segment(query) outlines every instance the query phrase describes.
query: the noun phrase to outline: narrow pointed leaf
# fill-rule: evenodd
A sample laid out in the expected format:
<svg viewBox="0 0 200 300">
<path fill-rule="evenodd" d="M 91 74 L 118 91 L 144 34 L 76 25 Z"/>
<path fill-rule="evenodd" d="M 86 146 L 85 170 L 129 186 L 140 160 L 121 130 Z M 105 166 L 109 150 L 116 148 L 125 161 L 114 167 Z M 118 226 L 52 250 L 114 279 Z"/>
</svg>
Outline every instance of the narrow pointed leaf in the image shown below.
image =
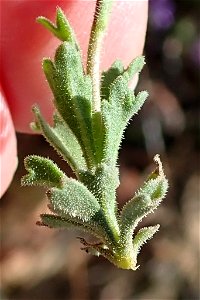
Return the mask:
<svg viewBox="0 0 200 300">
<path fill-rule="evenodd" d="M 35 113 L 37 127 L 39 127 L 47 141 L 55 148 L 58 153 L 63 156 L 63 157 L 68 163 L 74 172 L 77 173 L 81 170 L 86 169 L 86 164 L 85 160 L 83 156 L 82 150 L 75 136 L 70 129 L 60 118 L 57 113 L 54 116 L 54 127 L 51 127 L 43 118 L 40 112 L 39 108 L 35 107 L 33 109 L 34 115 Z"/>
<path fill-rule="evenodd" d="M 57 37 L 57 29 L 55 25 L 47 18 L 42 16 L 40 16 L 36 18 L 36 21 L 42 25 Z"/>
<path fill-rule="evenodd" d="M 80 222 L 80 219 L 75 219 L 65 216 L 66 217 L 50 214 L 41 214 L 40 216 L 41 220 L 41 224 L 47 226 L 51 228 L 76 229 L 80 230 L 81 231 L 95 236 L 100 239 L 104 241 L 106 240 L 105 233 L 101 230 L 103 229 L 96 224 L 97 223 L 91 222 L 92 223 L 86 222 Z"/>
<path fill-rule="evenodd" d="M 24 176 L 23 176 L 21 181 L 22 185 L 37 185 L 49 187 L 56 187 L 61 188 L 66 178 L 65 174 L 59 169 L 55 163 L 54 163 L 49 159 L 45 158 L 35 155 L 31 155 L 27 157 L 26 157 L 24 161 L 25 167 L 28 172 L 28 174 Z"/>
<path fill-rule="evenodd" d="M 57 37 L 60 38 L 61 41 L 65 41 L 70 42 L 76 44 L 75 36 L 74 32 L 67 19 L 65 16 L 65 15 L 60 7 L 58 7 L 57 10 L 56 22 L 57 28 Z"/>
<path fill-rule="evenodd" d="M 134 253 L 136 253 L 136 256 L 140 251 L 141 247 L 149 240 L 150 240 L 159 229 L 160 225 L 159 224 L 154 226 L 145 227 L 139 230 L 135 237 L 134 237 L 133 241 L 133 245 Z"/>
<path fill-rule="evenodd" d="M 119 76 L 114 82 L 111 86 L 110 91 L 109 101 L 103 100 L 102 103 L 102 115 L 103 123 L 105 128 L 104 149 L 104 161 L 108 163 L 115 164 L 118 156 L 118 152 L 123 135 L 125 129 L 131 117 L 139 111 L 147 97 L 148 93 L 144 92 L 139 93 L 136 98 L 132 92 L 133 91 L 129 90 L 127 81 L 122 77 L 124 76 Z"/>
<path fill-rule="evenodd" d="M 145 64 L 144 56 L 140 56 L 136 58 L 132 61 L 124 72 L 123 75 L 124 79 L 127 79 L 125 80 L 130 81 L 136 74 L 140 73 Z"/>
<path fill-rule="evenodd" d="M 75 37 L 74 33 L 68 21 L 65 16 L 65 15 L 60 7 L 57 8 L 56 20 L 56 24 L 53 24 L 50 20 L 45 17 L 41 16 L 36 19 L 38 23 L 42 24 L 42 25 L 52 33 L 58 38 L 62 41 L 65 41 L 70 42 L 76 44 Z"/>
<path fill-rule="evenodd" d="M 45 74 L 54 94 L 55 106 L 65 122 L 66 122 L 79 141 L 89 164 L 93 164 L 95 160 L 95 148 L 93 140 L 92 123 L 92 113 L 91 109 L 92 97 L 92 90 L 91 79 L 87 76 L 84 75 L 80 54 L 74 45 L 65 42 L 56 50 L 55 60 L 55 64 L 48 60 L 44 60 L 43 67 Z"/>
<path fill-rule="evenodd" d="M 127 203 L 125 205 L 122 210 L 121 215 L 121 235 L 123 240 L 128 240 L 132 239 L 132 237 L 133 231 L 138 224 L 142 219 L 144 217 L 153 210 L 154 206 L 153 207 L 151 199 L 148 194 L 141 194 L 136 196 L 131 200 Z"/>
<path fill-rule="evenodd" d="M 43 224 L 46 225 L 51 228 L 65 228 L 76 227 L 76 223 L 70 220 L 63 217 L 51 214 L 41 214 L 40 216 Z"/>
<path fill-rule="evenodd" d="M 160 203 L 165 196 L 168 188 L 168 182 L 164 174 L 161 162 L 157 154 L 154 159 L 158 166 L 156 169 L 147 180 L 144 184 L 143 187 L 138 190 L 132 200 L 125 204 L 122 210 L 121 215 L 121 235 L 123 242 L 127 241 L 130 245 L 130 240 L 132 239 L 132 235 L 134 230 L 137 225 L 142 219 L 142 218 L 146 216 L 150 213 L 157 208 Z"/>
<path fill-rule="evenodd" d="M 168 181 L 166 178 L 165 173 L 164 175 L 162 164 L 160 160 L 159 155 L 157 155 L 154 157 L 154 161 L 157 165 L 157 167 L 152 173 L 144 184 L 143 187 L 138 190 L 138 192 L 136 192 L 136 195 L 140 195 L 141 193 L 148 194 L 151 198 L 152 204 L 158 206 L 163 199 L 166 195 L 168 188 Z"/>
<path fill-rule="evenodd" d="M 116 60 L 108 70 L 103 72 L 101 78 L 101 95 L 102 99 L 104 99 L 108 100 L 109 98 L 110 89 L 111 85 L 117 77 L 123 73 L 124 72 L 124 68 L 122 63 L 120 60 Z"/>
</svg>

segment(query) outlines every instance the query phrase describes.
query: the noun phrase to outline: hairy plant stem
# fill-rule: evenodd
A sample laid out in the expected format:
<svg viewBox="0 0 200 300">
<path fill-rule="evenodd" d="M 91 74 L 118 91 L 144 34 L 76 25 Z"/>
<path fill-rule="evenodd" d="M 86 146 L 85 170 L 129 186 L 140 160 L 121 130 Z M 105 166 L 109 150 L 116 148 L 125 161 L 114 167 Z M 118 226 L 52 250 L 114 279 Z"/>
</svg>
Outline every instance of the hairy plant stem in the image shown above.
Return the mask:
<svg viewBox="0 0 200 300">
<path fill-rule="evenodd" d="M 92 82 L 92 92 L 93 96 L 92 105 L 92 110 L 96 113 L 101 111 L 101 106 L 100 83 L 101 83 L 100 76 L 100 56 L 102 44 L 105 32 L 107 27 L 109 16 L 113 2 L 113 0 L 97 0 L 95 10 L 93 22 L 91 30 L 88 50 L 87 61 L 87 74 L 91 76 Z M 119 234 L 116 227 L 117 221 L 116 217 L 109 213 L 104 211 L 104 215 L 106 223 L 107 223 L 108 229 L 116 242 L 119 238 Z"/>
<path fill-rule="evenodd" d="M 99 70 L 100 62 L 100 55 L 102 42 L 107 25 L 108 21 L 109 13 L 112 6 L 113 0 L 97 0 L 96 3 L 94 18 L 90 36 L 88 51 L 87 60 L 87 74 L 91 75 L 92 80 L 93 92 L 93 111 L 98 113 L 101 109 L 100 88 L 100 68 Z"/>
</svg>

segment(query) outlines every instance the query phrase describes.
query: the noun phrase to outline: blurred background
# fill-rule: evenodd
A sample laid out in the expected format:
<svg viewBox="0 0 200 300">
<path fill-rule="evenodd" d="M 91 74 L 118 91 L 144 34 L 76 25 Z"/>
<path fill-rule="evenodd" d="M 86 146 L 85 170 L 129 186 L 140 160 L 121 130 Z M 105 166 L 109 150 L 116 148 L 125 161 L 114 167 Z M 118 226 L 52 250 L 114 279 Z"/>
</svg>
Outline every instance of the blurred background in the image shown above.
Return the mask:
<svg viewBox="0 0 200 300">
<path fill-rule="evenodd" d="M 60 167 L 70 175 L 70 171 L 41 136 L 18 135 L 19 166 L 11 185 L 1 201 L 2 220 L 1 239 L 1 299 L 47 300 L 82 299 L 140 299 L 181 300 L 200 299 L 199 288 L 199 192 L 200 181 L 198 165 L 198 155 L 200 143 L 200 136 L 198 132 L 198 125 L 200 90 L 200 37 L 199 33 L 200 17 L 200 0 L 150 0 L 149 19 L 145 50 L 147 64 L 143 72 L 137 90 L 149 90 L 150 97 L 139 115 L 134 118 L 127 129 L 123 142 L 119 160 L 121 176 L 121 184 L 118 190 L 119 207 L 122 207 L 144 180 L 145 176 L 153 168 L 152 161 L 153 155 L 160 152 L 170 184 L 170 188 L 167 197 L 157 211 L 144 220 L 140 226 L 161 223 L 160 232 L 143 248 L 139 258 L 140 269 L 135 272 L 119 270 L 102 258 L 98 259 L 81 251 L 79 241 L 75 238 L 80 233 L 66 230 L 52 230 L 38 227 L 34 224 L 38 219 L 41 212 L 47 211 L 44 191 L 39 188 L 20 188 L 20 178 L 24 173 L 23 160 L 25 156 L 32 153 L 48 156 L 57 162 Z"/>
</svg>

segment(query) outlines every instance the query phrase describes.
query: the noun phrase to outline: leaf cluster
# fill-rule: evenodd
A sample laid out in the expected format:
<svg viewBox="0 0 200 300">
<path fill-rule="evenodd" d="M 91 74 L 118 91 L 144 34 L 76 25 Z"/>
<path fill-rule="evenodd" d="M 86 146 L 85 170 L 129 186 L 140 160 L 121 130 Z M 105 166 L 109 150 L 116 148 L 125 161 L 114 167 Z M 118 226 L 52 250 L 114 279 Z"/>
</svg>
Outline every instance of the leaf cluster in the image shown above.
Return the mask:
<svg viewBox="0 0 200 300">
<path fill-rule="evenodd" d="M 28 156 L 25 160 L 25 167 L 28 172 L 22 179 L 22 185 L 38 185 L 47 187 L 47 196 L 50 204 L 51 214 L 41 214 L 41 220 L 38 224 L 56 228 L 76 228 L 89 233 L 98 238 L 98 243 L 88 243 L 83 238 L 79 239 L 83 245 L 82 249 L 94 255 L 102 255 L 119 267 L 133 270 L 137 269 L 137 256 L 143 244 L 154 235 L 160 225 L 143 228 L 133 237 L 133 233 L 138 223 L 147 215 L 157 208 L 166 193 L 168 185 L 158 156 L 154 157 L 158 167 L 120 212 L 117 207 L 116 190 L 119 185 L 119 171 L 117 165 L 118 154 L 124 131 L 129 121 L 140 109 L 148 96 L 147 92 L 140 92 L 137 96 L 129 87 L 130 81 L 141 71 L 144 64 L 144 57 L 139 57 L 133 60 L 126 69 L 121 61 L 117 61 L 106 71 L 102 73 L 100 89 L 101 101 L 101 110 L 96 112 L 93 108 L 92 77 L 85 72 L 83 67 L 80 50 L 73 31 L 60 8 L 57 8 L 56 25 L 43 17 L 36 19 L 54 34 L 62 42 L 56 51 L 54 61 L 46 57 L 43 61 L 43 69 L 54 97 L 55 112 L 53 118 L 53 127 L 47 123 L 37 106 L 33 107 L 35 121 L 32 125 L 33 129 L 41 132 L 45 138 L 71 167 L 77 179 L 70 178 L 61 171 L 56 164 L 49 159 L 34 155 Z"/>
</svg>

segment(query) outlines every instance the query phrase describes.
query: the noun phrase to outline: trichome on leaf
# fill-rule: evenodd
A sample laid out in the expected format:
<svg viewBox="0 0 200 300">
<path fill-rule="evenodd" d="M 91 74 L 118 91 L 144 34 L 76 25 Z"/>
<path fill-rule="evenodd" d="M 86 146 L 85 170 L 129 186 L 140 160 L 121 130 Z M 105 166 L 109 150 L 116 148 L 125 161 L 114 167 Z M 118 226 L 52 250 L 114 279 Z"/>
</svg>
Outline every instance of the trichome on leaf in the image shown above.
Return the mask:
<svg viewBox="0 0 200 300">
<path fill-rule="evenodd" d="M 158 155 L 153 158 L 158 167 L 148 178 L 141 188 L 137 191 L 131 200 L 125 204 L 121 212 L 117 211 L 116 190 L 119 185 L 119 171 L 117 166 L 118 152 L 124 131 L 130 119 L 140 110 L 148 95 L 146 91 L 140 92 L 137 96 L 129 87 L 130 80 L 141 71 L 144 64 L 144 57 L 136 57 L 126 69 L 120 61 L 114 62 L 112 66 L 100 76 L 98 71 L 100 44 L 107 21 L 112 1 L 98 0 L 96 6 L 96 11 L 93 25 L 88 53 L 88 62 L 87 71 L 84 71 L 82 62 L 80 49 L 72 29 L 64 14 L 60 8 L 57 9 L 57 16 L 55 25 L 43 16 L 36 19 L 63 42 L 56 51 L 54 61 L 47 59 L 43 59 L 43 69 L 54 97 L 55 112 L 53 118 L 54 123 L 53 128 L 46 122 L 37 106 L 33 107 L 35 122 L 31 124 L 33 129 L 41 132 L 46 139 L 71 167 L 77 179 L 70 178 L 60 170 L 56 164 L 49 159 L 34 155 L 25 158 L 25 167 L 28 172 L 22 179 L 22 185 L 38 185 L 47 187 L 47 194 L 52 214 L 41 214 L 41 220 L 37 223 L 54 228 L 77 228 L 94 236 L 99 240 L 95 243 L 89 243 L 85 239 L 79 238 L 84 250 L 94 255 L 102 255 L 119 268 L 137 270 L 137 256 L 144 243 L 151 238 L 158 231 L 159 225 L 141 228 L 135 235 L 134 231 L 138 224 L 143 218 L 156 209 L 167 192 L 168 184 Z"/>
</svg>

